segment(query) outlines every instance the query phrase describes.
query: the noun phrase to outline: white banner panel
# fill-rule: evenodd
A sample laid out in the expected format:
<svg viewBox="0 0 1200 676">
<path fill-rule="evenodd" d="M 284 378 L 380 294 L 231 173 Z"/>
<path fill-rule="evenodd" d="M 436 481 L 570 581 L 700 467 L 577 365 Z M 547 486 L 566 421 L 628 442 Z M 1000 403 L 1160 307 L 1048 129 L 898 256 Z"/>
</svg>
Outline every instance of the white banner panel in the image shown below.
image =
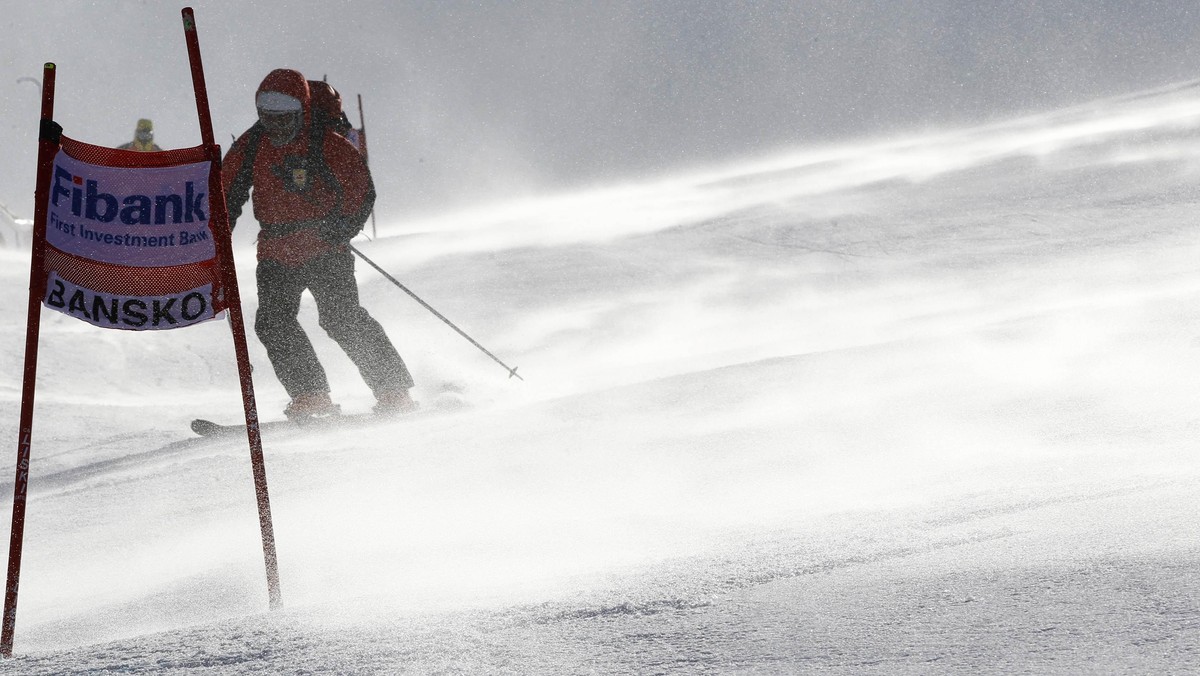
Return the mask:
<svg viewBox="0 0 1200 676">
<path fill-rule="evenodd" d="M 60 150 L 55 159 L 47 223 L 47 242 L 61 251 L 95 261 L 133 267 L 162 267 L 212 260 L 216 254 L 209 227 L 208 181 L 211 163 L 207 161 L 162 168 L 119 168 L 89 164 L 73 158 Z"/>
</svg>

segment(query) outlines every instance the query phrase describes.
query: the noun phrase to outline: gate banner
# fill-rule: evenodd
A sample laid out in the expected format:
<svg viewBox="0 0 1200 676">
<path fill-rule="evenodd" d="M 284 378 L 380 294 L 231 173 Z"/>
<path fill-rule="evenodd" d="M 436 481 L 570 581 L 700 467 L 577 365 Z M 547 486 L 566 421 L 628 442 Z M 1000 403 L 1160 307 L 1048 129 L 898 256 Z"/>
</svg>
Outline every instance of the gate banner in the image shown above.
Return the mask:
<svg viewBox="0 0 1200 676">
<path fill-rule="evenodd" d="M 210 203 L 208 197 L 211 173 L 216 170 L 202 147 L 156 152 L 141 152 L 90 145 L 63 136 L 54 161 L 47 204 L 45 306 L 100 327 L 133 330 L 158 330 L 182 327 L 221 316 L 225 303 L 213 232 L 209 223 Z"/>
</svg>

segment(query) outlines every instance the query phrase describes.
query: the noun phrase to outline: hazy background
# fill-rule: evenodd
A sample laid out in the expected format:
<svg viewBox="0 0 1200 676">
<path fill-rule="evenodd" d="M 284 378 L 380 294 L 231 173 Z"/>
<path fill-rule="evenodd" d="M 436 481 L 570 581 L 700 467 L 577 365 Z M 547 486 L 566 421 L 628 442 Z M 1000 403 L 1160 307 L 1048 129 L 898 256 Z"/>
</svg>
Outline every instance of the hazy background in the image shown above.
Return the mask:
<svg viewBox="0 0 1200 676">
<path fill-rule="evenodd" d="M 345 94 L 356 122 L 355 95 L 363 94 L 382 222 L 397 223 L 412 215 L 517 195 L 666 172 L 798 146 L 978 122 L 1193 78 L 1200 72 L 1200 13 L 1190 1 L 1067 0 L 986 2 L 956 0 L 858 1 L 843 0 L 524 2 L 457 1 L 261 2 L 196 0 L 195 7 L 218 140 L 224 147 L 253 121 L 252 91 L 270 69 L 283 66 L 328 79 Z M 126 142 L 138 117 L 153 117 L 160 145 L 190 146 L 200 142 L 179 13 L 185 2 L 50 0 L 40 3 L 10 3 L 0 20 L 0 148 L 0 200 L 22 216 L 32 215 L 38 89 L 22 77 L 39 77 L 45 60 L 59 64 L 56 117 L 72 136 L 102 144 Z"/>
</svg>

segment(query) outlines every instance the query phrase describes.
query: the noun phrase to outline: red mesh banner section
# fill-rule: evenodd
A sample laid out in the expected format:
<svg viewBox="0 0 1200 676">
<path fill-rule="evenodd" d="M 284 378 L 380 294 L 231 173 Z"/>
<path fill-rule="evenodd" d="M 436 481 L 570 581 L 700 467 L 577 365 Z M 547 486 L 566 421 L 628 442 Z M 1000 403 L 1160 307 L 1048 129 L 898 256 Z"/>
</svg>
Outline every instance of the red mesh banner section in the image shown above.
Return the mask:
<svg viewBox="0 0 1200 676">
<path fill-rule="evenodd" d="M 46 269 L 57 272 L 59 276 L 75 284 L 101 293 L 134 296 L 168 295 L 185 292 L 212 283 L 214 290 L 214 310 L 219 312 L 225 308 L 217 260 L 213 260 L 187 265 L 164 267 L 131 268 L 93 261 L 70 255 L 48 245 L 46 249 Z"/>
<path fill-rule="evenodd" d="M 146 152 L 105 147 L 90 144 L 62 136 L 60 146 L 69 155 L 86 163 L 118 168 L 161 168 L 205 161 L 207 157 L 202 146 L 153 152 Z"/>
</svg>

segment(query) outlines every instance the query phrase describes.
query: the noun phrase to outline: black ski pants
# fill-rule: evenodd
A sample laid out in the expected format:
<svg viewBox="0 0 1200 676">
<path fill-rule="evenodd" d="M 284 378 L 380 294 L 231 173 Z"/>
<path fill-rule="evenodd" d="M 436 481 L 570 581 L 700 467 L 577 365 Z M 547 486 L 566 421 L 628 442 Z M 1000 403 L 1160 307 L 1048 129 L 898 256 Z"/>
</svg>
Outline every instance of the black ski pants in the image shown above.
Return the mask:
<svg viewBox="0 0 1200 676">
<path fill-rule="evenodd" d="M 358 369 L 364 381 L 377 396 L 388 389 L 406 389 L 413 386 L 413 380 L 404 362 L 378 322 L 361 306 L 354 271 L 354 256 L 348 251 L 336 251 L 317 258 L 300 267 L 290 267 L 276 261 L 259 260 L 256 273 L 259 305 L 256 315 L 255 331 L 264 346 L 276 374 L 290 397 L 306 393 L 329 392 L 328 379 L 311 343 L 298 321 L 302 293 L 308 288 L 316 302 L 320 326 L 345 352 Z"/>
</svg>

